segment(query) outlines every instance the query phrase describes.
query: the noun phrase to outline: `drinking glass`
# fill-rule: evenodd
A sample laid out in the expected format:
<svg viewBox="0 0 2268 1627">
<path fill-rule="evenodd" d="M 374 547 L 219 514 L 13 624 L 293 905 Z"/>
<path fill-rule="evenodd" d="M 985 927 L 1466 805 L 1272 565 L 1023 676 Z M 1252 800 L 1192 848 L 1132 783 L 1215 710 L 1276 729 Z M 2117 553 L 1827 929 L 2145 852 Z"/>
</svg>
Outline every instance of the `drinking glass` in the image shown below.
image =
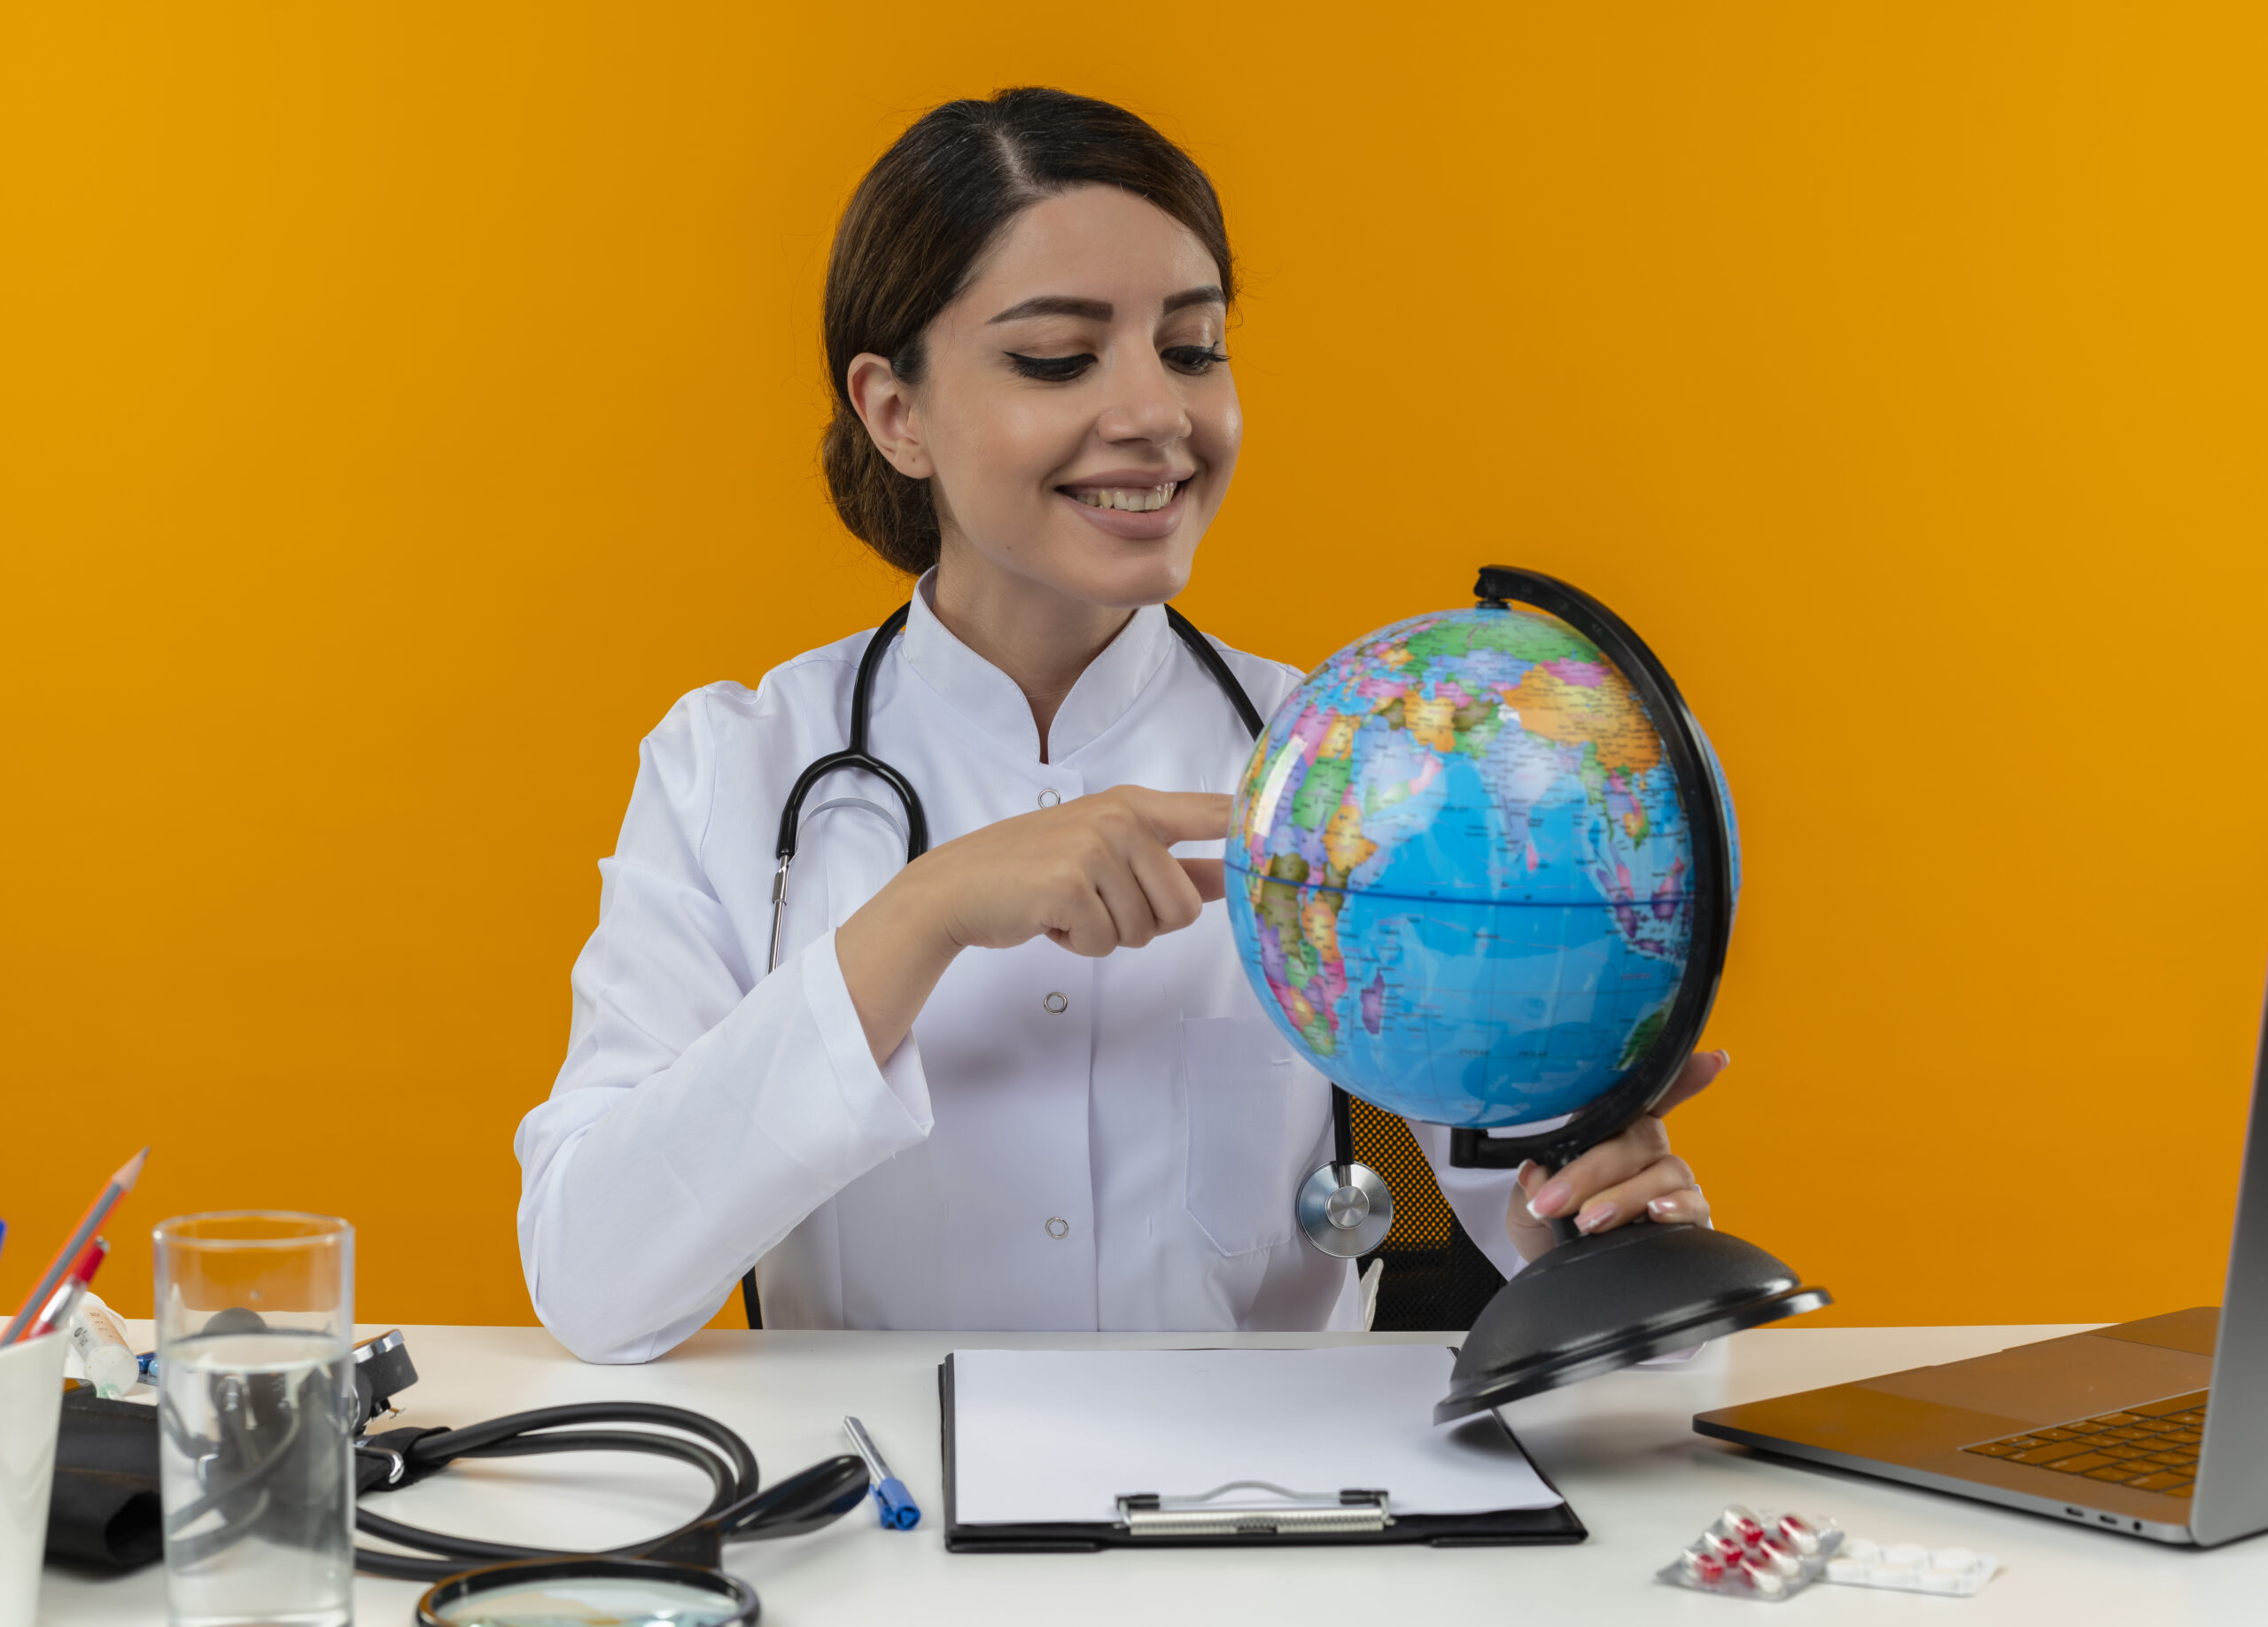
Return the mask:
<svg viewBox="0 0 2268 1627">
<path fill-rule="evenodd" d="M 353 1227 L 339 1218 L 281 1211 L 225 1211 L 170 1218 L 155 1229 L 156 1328 L 159 1375 L 160 1466 L 169 1618 L 175 1627 L 341 1627 L 352 1622 Z"/>
</svg>

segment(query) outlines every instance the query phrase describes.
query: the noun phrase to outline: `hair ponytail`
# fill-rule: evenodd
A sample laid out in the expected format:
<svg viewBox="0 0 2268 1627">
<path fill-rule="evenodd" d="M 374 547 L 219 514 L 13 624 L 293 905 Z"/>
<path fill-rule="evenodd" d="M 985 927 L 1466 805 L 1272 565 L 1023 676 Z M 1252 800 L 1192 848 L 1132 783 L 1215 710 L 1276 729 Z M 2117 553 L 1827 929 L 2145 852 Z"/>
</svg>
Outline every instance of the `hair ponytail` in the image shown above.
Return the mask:
<svg viewBox="0 0 2268 1627">
<path fill-rule="evenodd" d="M 848 364 L 861 353 L 888 356 L 902 381 L 918 385 L 923 365 L 922 338 L 930 322 L 960 292 L 978 259 L 1020 211 L 1042 199 L 1085 184 L 1115 185 L 1146 199 L 1192 231 L 1216 261 L 1223 292 L 1234 300 L 1233 267 L 1217 195 L 1196 162 L 1147 122 L 1111 104 L 1053 90 L 1026 88 L 939 105 L 911 126 L 866 174 L 844 212 L 830 253 L 823 312 L 825 346 L 835 407 L 819 448 L 829 494 L 844 525 L 890 564 L 911 574 L 927 571 L 939 557 L 939 525 L 928 483 L 899 474 L 875 446 L 848 398 Z"/>
</svg>

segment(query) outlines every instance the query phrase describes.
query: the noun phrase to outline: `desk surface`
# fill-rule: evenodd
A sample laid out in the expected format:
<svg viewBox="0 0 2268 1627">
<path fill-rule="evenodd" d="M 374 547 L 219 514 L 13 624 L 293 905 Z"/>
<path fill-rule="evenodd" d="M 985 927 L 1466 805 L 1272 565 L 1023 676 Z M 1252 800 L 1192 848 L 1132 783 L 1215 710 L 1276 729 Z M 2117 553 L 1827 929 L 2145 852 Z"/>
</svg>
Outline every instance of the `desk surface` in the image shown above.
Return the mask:
<svg viewBox="0 0 2268 1627">
<path fill-rule="evenodd" d="M 858 1413 L 925 1511 L 915 1532 L 887 1532 L 862 1510 L 814 1537 L 733 1547 L 727 1563 L 761 1592 L 766 1627 L 835 1622 L 1138 1623 L 1190 1621 L 1378 1623 L 1528 1619 L 1595 1626 L 1687 1619 L 1738 1627 L 1764 1607 L 1662 1587 L 1651 1576 L 1728 1502 L 1834 1516 L 1857 1534 L 1996 1553 L 2006 1568 L 1978 1598 L 1960 1601 L 1821 1584 L 1788 1606 L 1811 1623 L 2121 1621 L 2225 1623 L 2255 1618 L 2268 1585 L 2268 1537 L 2206 1552 L 2163 1546 L 1830 1471 L 1796 1468 L 1691 1434 L 1696 1411 L 1990 1351 L 2077 1328 L 1996 1327 L 1759 1330 L 1720 1342 L 1682 1367 L 1625 1372 L 1512 1405 L 1508 1419 L 1591 1530 L 1575 1546 L 1459 1550 L 1386 1547 L 1012 1555 L 950 1555 L 943 1549 L 936 1366 L 952 1347 L 1143 1348 L 1410 1341 L 1425 1335 L 1088 1335 L 703 1332 L 664 1359 L 639 1368 L 581 1365 L 540 1329 L 423 1327 L 405 1330 L 421 1376 L 396 1424 L 462 1425 L 516 1410 L 574 1401 L 633 1399 L 684 1405 L 718 1416 L 748 1438 L 770 1481 L 841 1450 L 840 1417 Z M 514 1543 L 609 1545 L 672 1528 L 701 1505 L 707 1485 L 690 1467 L 615 1456 L 465 1464 L 385 1499 L 387 1514 L 407 1522 Z M 162 1623 L 163 1574 L 156 1568 L 103 1582 L 50 1570 L 42 1596 L 45 1627 Z M 365 1627 L 408 1622 L 418 1584 L 360 1577 L 357 1615 Z"/>
</svg>

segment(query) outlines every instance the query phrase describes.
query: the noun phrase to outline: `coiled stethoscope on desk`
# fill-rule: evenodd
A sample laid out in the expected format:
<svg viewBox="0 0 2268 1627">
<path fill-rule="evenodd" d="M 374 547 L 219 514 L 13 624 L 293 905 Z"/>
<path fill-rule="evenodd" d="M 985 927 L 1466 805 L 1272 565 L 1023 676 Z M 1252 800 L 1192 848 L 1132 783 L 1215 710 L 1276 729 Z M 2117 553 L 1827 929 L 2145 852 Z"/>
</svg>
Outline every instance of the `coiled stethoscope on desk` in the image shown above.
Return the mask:
<svg viewBox="0 0 2268 1627">
<path fill-rule="evenodd" d="M 905 774 L 873 752 L 869 744 L 874 689 L 883 655 L 907 622 L 911 602 L 888 616 L 870 637 L 854 679 L 846 747 L 812 761 L 796 778 L 784 803 L 779 826 L 766 975 L 779 965 L 788 875 L 797 852 L 800 820 L 807 798 L 822 779 L 843 769 L 866 772 L 889 788 L 903 811 L 908 864 L 923 855 L 928 845 L 926 815 L 919 793 Z M 1392 1225 L 1392 1199 L 1383 1179 L 1352 1157 L 1351 1099 L 1333 1083 L 1334 1158 L 1305 1180 L 1294 1199 L 1295 1214 L 1309 1242 L 1326 1254 L 1351 1259 L 1378 1246 Z M 1256 706 L 1212 642 L 1171 605 L 1163 611 L 1169 627 L 1219 687 L 1252 737 L 1258 740 L 1265 724 Z M 742 1279 L 743 1302 L 750 1328 L 763 1327 L 753 1268 Z"/>
<path fill-rule="evenodd" d="M 461 1428 L 401 1428 L 370 1436 L 365 1428 L 419 1377 L 398 1328 L 354 1347 L 352 1391 L 341 1390 L 336 1368 L 216 1373 L 204 1378 L 198 1425 L 171 1398 L 180 1382 L 168 1374 L 168 1401 L 142 1412 L 201 1493 L 164 1513 L 164 1546 L 170 1564 L 210 1575 L 243 1564 L 255 1547 L 315 1561 L 335 1537 L 343 1508 L 338 1451 L 342 1433 L 352 1441 L 354 1529 L 392 1546 L 354 1550 L 355 1568 L 368 1574 L 431 1583 L 416 1612 L 422 1627 L 735 1627 L 757 1620 L 760 1605 L 751 1587 L 722 1569 L 725 1545 L 811 1534 L 857 1507 L 870 1490 L 867 1466 L 859 1455 L 832 1456 L 769 1487 L 761 1486 L 757 1460 L 742 1436 L 720 1421 L 687 1409 L 633 1400 L 546 1406 Z M 549 1549 L 460 1537 L 387 1519 L 372 1502 L 462 1460 L 576 1452 L 631 1452 L 664 1457 L 702 1470 L 711 1484 L 707 1506 L 665 1534 L 598 1552 Z M 260 1314 L 240 1308 L 218 1312 L 238 1339 L 257 1343 L 270 1331 Z"/>
</svg>

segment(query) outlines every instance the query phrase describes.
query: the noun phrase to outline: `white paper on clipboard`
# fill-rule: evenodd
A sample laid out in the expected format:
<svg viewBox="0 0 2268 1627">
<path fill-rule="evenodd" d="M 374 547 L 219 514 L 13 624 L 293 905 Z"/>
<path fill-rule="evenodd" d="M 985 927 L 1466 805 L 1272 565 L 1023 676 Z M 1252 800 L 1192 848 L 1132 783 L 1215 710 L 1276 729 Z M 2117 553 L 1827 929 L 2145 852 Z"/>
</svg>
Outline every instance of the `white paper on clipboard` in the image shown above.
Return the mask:
<svg viewBox="0 0 2268 1627">
<path fill-rule="evenodd" d="M 953 1352 L 955 1514 L 961 1525 L 1115 1522 L 1120 1495 L 1195 1496 L 1232 1481 L 1266 1481 L 1301 1493 L 1383 1489 L 1396 1517 L 1554 1507 L 1564 1500 L 1542 1479 L 1493 1411 L 1436 1428 L 1431 1409 L 1449 1386 L 1454 1353 L 1432 1344 L 1371 1344 L 1316 1349 L 1107 1351 L 962 1350 Z M 1268 1503 L 1266 1494 L 1238 1492 L 1238 1502 Z"/>
</svg>

